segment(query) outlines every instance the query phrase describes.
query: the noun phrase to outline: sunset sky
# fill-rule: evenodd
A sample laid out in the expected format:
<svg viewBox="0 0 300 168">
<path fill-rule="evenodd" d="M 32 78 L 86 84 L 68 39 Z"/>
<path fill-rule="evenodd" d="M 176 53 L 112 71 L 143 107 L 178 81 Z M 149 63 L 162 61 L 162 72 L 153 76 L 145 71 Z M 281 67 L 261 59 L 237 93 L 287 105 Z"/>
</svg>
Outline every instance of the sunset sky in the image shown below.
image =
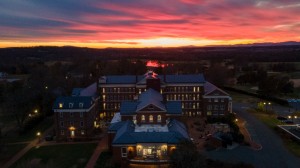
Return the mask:
<svg viewBox="0 0 300 168">
<path fill-rule="evenodd" d="M 0 0 L 0 47 L 30 46 L 51 45 L 63 46 L 67 45 L 100 48 L 111 47 L 165 47 L 186 46 L 223 45 L 269 42 L 300 41 L 300 0 Z"/>
</svg>

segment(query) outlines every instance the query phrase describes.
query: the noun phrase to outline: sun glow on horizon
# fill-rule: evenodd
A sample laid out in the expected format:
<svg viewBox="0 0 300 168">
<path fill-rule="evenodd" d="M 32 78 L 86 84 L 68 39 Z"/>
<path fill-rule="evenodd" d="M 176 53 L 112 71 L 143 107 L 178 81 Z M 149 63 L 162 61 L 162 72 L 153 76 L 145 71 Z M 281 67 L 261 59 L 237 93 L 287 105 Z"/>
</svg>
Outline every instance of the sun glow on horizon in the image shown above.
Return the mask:
<svg viewBox="0 0 300 168">
<path fill-rule="evenodd" d="M 196 39 L 190 38 L 182 38 L 162 37 L 157 38 L 143 39 L 134 39 L 116 40 L 94 41 L 81 42 L 73 41 L 48 41 L 50 42 L 45 41 L 41 42 L 33 41 L 0 41 L 0 48 L 13 47 L 23 47 L 46 46 L 74 46 L 79 47 L 100 48 L 134 48 L 157 47 L 171 47 L 194 46 L 200 46 L 198 47 L 204 46 L 225 45 L 248 44 L 259 42 L 261 40 L 247 39 L 223 40 Z"/>
</svg>

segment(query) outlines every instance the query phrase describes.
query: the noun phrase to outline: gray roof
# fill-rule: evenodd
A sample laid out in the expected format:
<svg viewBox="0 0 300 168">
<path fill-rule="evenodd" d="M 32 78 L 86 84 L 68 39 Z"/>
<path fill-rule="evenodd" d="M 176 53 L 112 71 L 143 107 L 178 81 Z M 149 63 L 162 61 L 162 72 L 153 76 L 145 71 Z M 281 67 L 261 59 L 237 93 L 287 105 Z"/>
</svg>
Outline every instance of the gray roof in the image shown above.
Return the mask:
<svg viewBox="0 0 300 168">
<path fill-rule="evenodd" d="M 158 92 L 150 88 L 146 91 L 144 92 L 140 95 L 138 100 L 134 101 L 124 101 L 121 103 L 120 112 L 121 115 L 133 115 L 140 110 L 149 105 L 153 105 L 161 109 L 162 110 L 167 112 L 167 114 L 177 114 L 181 115 L 182 113 L 181 101 L 167 101 L 164 105 L 162 95 Z"/>
<path fill-rule="evenodd" d="M 112 130 L 118 127 L 119 128 L 112 143 L 114 145 L 127 144 L 148 143 L 161 143 L 176 144 L 180 142 L 181 140 L 185 139 L 189 139 L 189 137 L 184 125 L 176 120 L 171 120 L 169 124 L 168 123 L 169 132 L 134 132 L 134 126 L 135 126 L 133 122 L 128 120 L 129 121 L 117 123 L 110 127 L 109 126 L 109 131 L 114 131 Z"/>
<path fill-rule="evenodd" d="M 96 82 L 94 83 L 89 86 L 85 88 L 80 91 L 80 96 L 96 96 L 97 94 L 97 83 Z"/>
<path fill-rule="evenodd" d="M 181 115 L 182 114 L 182 110 L 181 103 L 180 101 L 169 101 L 164 105 L 166 105 L 167 113 L 168 114 L 177 114 Z"/>
<path fill-rule="evenodd" d="M 139 76 L 131 75 L 113 75 L 105 76 L 107 85 L 108 84 L 145 84 L 145 80 L 148 78 L 154 78 L 158 77 L 162 82 L 169 83 L 205 83 L 205 79 L 203 75 L 204 74 L 187 74 L 185 75 L 159 75 L 152 77 L 153 76 L 137 75 Z"/>
<path fill-rule="evenodd" d="M 80 96 L 80 92 L 81 92 L 83 88 L 73 88 L 72 93 L 71 95 L 74 96 Z"/>
<path fill-rule="evenodd" d="M 69 96 L 67 97 L 58 97 L 55 101 L 53 105 L 53 109 L 88 109 L 93 105 L 94 101 L 93 102 L 93 97 L 89 96 Z M 59 104 L 62 103 L 63 105 L 63 107 L 61 108 L 59 108 Z M 69 104 L 73 104 L 72 108 L 71 106 L 70 108 Z M 81 102 L 83 106 L 81 107 L 80 107 L 79 103 L 80 105 Z"/>
<path fill-rule="evenodd" d="M 149 88 L 151 89 L 149 89 L 141 94 L 140 93 L 139 100 L 139 105 L 138 103 L 136 111 L 139 111 L 147 106 L 151 104 L 159 108 L 164 111 L 166 111 L 165 105 L 162 103 L 163 99 L 162 95 L 158 92 L 153 89 Z"/>
<path fill-rule="evenodd" d="M 205 91 L 204 95 L 210 94 L 212 92 L 216 90 L 218 90 L 227 95 L 230 95 L 224 91 L 216 86 L 209 82 L 205 82 L 204 87 L 204 93 Z"/>
</svg>

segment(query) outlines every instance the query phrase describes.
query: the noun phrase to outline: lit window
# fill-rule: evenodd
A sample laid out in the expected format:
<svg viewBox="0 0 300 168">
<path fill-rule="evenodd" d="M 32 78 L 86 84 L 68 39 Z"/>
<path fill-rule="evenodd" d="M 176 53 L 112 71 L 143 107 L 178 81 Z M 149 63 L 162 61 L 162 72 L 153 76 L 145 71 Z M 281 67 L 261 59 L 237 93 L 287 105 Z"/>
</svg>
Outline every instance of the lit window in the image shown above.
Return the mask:
<svg viewBox="0 0 300 168">
<path fill-rule="evenodd" d="M 105 88 L 102 88 L 102 92 L 105 93 Z"/>
<path fill-rule="evenodd" d="M 85 133 L 85 131 L 83 130 L 81 130 L 81 135 L 84 135 Z"/>
<path fill-rule="evenodd" d="M 161 115 L 158 115 L 157 118 L 157 122 L 161 122 Z"/>
<path fill-rule="evenodd" d="M 126 147 L 122 147 L 121 150 L 121 156 L 123 157 L 127 157 L 127 148 Z"/>
<path fill-rule="evenodd" d="M 151 114 L 149 117 L 149 122 L 153 122 L 153 116 Z"/>
<path fill-rule="evenodd" d="M 59 108 L 63 108 L 63 103 L 59 103 Z"/>
<path fill-rule="evenodd" d="M 69 103 L 69 108 L 73 108 L 73 103 Z"/>
<path fill-rule="evenodd" d="M 106 109 L 106 103 L 103 103 L 103 109 Z"/>
<path fill-rule="evenodd" d="M 143 114 L 141 117 L 142 122 L 146 121 L 145 120 L 145 116 Z"/>
<path fill-rule="evenodd" d="M 193 92 L 196 92 L 196 87 L 193 87 Z"/>
</svg>

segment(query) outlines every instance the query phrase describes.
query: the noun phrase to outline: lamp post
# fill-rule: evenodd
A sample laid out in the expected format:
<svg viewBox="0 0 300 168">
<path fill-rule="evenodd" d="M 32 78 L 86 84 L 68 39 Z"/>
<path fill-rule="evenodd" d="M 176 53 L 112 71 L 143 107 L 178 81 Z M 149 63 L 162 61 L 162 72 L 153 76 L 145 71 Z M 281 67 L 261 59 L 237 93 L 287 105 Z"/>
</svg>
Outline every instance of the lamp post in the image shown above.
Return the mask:
<svg viewBox="0 0 300 168">
<path fill-rule="evenodd" d="M 39 132 L 38 131 L 36 135 L 38 139 L 38 144 L 41 140 L 40 136 L 41 138 L 41 133 Z"/>
</svg>

